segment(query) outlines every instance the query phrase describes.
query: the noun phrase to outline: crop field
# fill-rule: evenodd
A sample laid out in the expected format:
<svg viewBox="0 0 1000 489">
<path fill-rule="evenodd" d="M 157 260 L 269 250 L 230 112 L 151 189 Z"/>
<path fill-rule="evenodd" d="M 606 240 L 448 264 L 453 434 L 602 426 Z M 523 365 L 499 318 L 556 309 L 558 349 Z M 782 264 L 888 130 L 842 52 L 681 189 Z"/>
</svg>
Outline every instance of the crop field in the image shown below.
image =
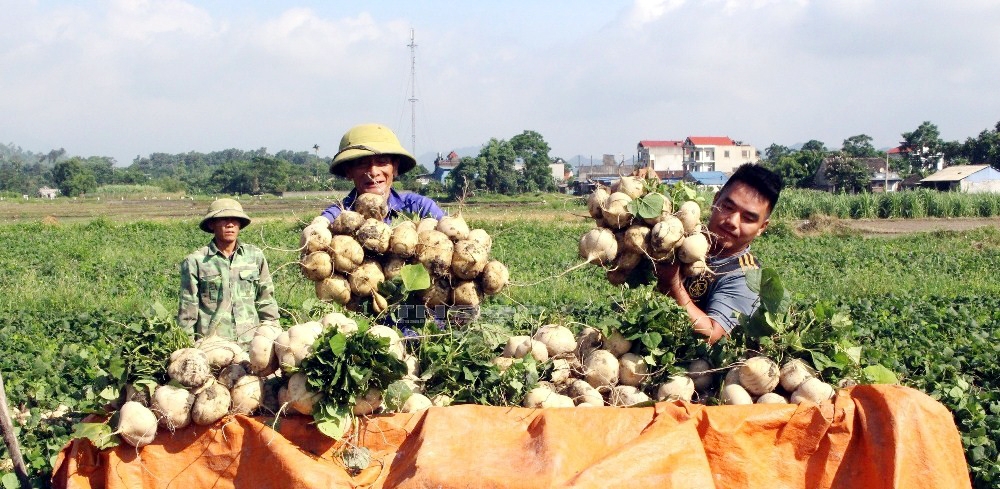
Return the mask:
<svg viewBox="0 0 1000 489">
<path fill-rule="evenodd" d="M 45 486 L 55 455 L 70 437 L 74 423 L 106 402 L 107 392 L 100 379 L 113 378 L 119 365 L 113 346 L 117 337 L 145 326 L 144 318 L 156 310 L 176 311 L 179 263 L 186 254 L 208 243 L 210 236 L 196 227 L 209 201 L 160 197 L 143 200 L 108 199 L 79 202 L 0 202 L 0 368 L 10 405 L 25 415 L 17 435 L 37 486 Z M 1000 284 L 994 277 L 1000 264 L 1000 229 L 995 221 L 971 230 L 899 233 L 883 236 L 838 225 L 803 227 L 798 212 L 777 220 L 753 248 L 766 265 L 775 268 L 800 309 L 822 303 L 850 315 L 856 337 L 863 339 L 865 364 L 881 364 L 896 373 L 902 384 L 922 390 L 946 405 L 955 414 L 975 488 L 1000 487 L 1000 367 L 996 362 L 1000 333 Z M 494 238 L 493 255 L 510 267 L 512 287 L 484 303 L 483 317 L 514 330 L 556 321 L 578 326 L 601 321 L 649 298 L 664 300 L 646 286 L 632 288 L 611 286 L 599 267 L 587 266 L 565 273 L 580 262 L 576 241 L 592 225 L 580 200 L 561 196 L 540 196 L 534 200 L 491 205 L 471 203 L 461 209 L 471 226 L 484 228 Z M 291 199 L 244 200 L 245 209 L 256 220 L 240 237 L 266 250 L 285 326 L 313 318 L 314 285 L 302 277 L 296 263 L 300 229 L 330 202 L 329 197 L 316 196 Z M 68 415 L 48 417 L 60 404 L 70 407 Z M 10 466 L 4 466 L 4 484 L 10 480 Z"/>
</svg>

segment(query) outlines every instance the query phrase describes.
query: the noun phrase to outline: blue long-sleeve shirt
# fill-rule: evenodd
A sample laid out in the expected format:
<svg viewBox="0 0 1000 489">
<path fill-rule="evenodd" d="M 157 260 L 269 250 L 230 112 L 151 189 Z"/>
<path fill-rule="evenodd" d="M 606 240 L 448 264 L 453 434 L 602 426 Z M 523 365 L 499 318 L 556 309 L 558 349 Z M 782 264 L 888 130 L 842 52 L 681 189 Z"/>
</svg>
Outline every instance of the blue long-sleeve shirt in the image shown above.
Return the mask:
<svg viewBox="0 0 1000 489">
<path fill-rule="evenodd" d="M 387 200 L 389 212 L 384 221 L 388 223 L 401 212 L 417 214 L 421 218 L 430 217 L 441 219 L 445 214 L 433 199 L 412 192 L 399 193 L 394 189 L 390 189 L 390 194 Z M 335 203 L 324 210 L 321 214 L 332 222 L 342 211 L 342 207 L 351 210 L 357 195 L 357 189 L 350 192 L 342 203 Z"/>
</svg>

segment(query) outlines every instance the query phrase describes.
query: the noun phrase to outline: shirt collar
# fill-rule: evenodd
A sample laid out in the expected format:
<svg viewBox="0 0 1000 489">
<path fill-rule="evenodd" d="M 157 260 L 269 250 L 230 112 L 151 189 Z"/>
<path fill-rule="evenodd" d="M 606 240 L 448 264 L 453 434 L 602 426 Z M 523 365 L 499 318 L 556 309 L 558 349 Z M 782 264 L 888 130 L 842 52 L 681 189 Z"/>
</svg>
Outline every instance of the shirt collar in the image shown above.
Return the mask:
<svg viewBox="0 0 1000 489">
<path fill-rule="evenodd" d="M 709 257 L 706 261 L 709 265 L 714 266 L 718 266 L 740 258 L 750 252 L 750 247 L 749 245 L 741 251 L 733 255 L 727 257 L 721 258 Z"/>
<path fill-rule="evenodd" d="M 221 251 L 216 244 L 213 237 L 208 246 L 210 253 L 214 255 L 219 253 L 221 256 Z M 237 240 L 236 246 L 234 250 L 234 255 L 238 254 L 242 254 L 243 243 Z"/>
</svg>

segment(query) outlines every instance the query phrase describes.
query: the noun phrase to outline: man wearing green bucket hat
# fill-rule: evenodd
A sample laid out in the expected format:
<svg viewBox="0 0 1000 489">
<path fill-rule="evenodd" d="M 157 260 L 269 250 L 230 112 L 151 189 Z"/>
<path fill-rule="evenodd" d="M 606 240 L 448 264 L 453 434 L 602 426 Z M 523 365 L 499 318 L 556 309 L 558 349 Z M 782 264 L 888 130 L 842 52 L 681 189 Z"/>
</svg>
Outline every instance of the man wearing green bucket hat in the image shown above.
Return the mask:
<svg viewBox="0 0 1000 489">
<path fill-rule="evenodd" d="M 401 212 L 409 213 L 424 217 L 442 218 L 445 214 L 432 199 L 415 193 L 400 193 L 391 188 L 396 177 L 413 169 L 416 165 L 416 160 L 408 151 L 403 148 L 395 134 L 385 126 L 378 124 L 361 124 L 352 128 L 342 137 L 338 152 L 334 157 L 330 167 L 331 174 L 353 180 L 355 187 L 344 200 L 329 207 L 323 211 L 322 215 L 332 222 L 344 209 L 352 209 L 354 202 L 358 195 L 369 193 L 380 195 L 386 199 L 389 212 L 384 221 L 389 222 Z"/>
<path fill-rule="evenodd" d="M 181 263 L 181 282 L 178 324 L 201 337 L 213 334 L 242 343 L 248 343 L 259 325 L 277 326 L 279 314 L 278 307 L 273 295 L 274 290 L 266 258 L 258 247 L 238 241 L 239 232 L 252 222 L 237 200 L 226 198 L 214 200 L 198 226 L 204 231 L 213 234 L 213 241 L 188 256 Z"/>
</svg>

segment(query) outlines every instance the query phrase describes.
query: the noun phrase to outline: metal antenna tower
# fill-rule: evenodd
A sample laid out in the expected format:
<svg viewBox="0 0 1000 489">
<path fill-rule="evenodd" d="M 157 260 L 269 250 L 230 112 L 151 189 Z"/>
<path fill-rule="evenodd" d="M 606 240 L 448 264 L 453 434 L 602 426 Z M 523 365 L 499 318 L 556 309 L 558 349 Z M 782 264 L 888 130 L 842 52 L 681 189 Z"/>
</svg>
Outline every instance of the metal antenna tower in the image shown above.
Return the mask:
<svg viewBox="0 0 1000 489">
<path fill-rule="evenodd" d="M 411 149 L 412 153 L 416 158 L 416 143 L 415 120 L 415 108 L 417 100 L 415 93 L 415 49 L 417 46 L 414 39 L 414 29 L 411 28 L 411 41 L 408 47 L 410 48 L 411 56 L 411 95 L 409 99 L 411 106 Z"/>
</svg>

